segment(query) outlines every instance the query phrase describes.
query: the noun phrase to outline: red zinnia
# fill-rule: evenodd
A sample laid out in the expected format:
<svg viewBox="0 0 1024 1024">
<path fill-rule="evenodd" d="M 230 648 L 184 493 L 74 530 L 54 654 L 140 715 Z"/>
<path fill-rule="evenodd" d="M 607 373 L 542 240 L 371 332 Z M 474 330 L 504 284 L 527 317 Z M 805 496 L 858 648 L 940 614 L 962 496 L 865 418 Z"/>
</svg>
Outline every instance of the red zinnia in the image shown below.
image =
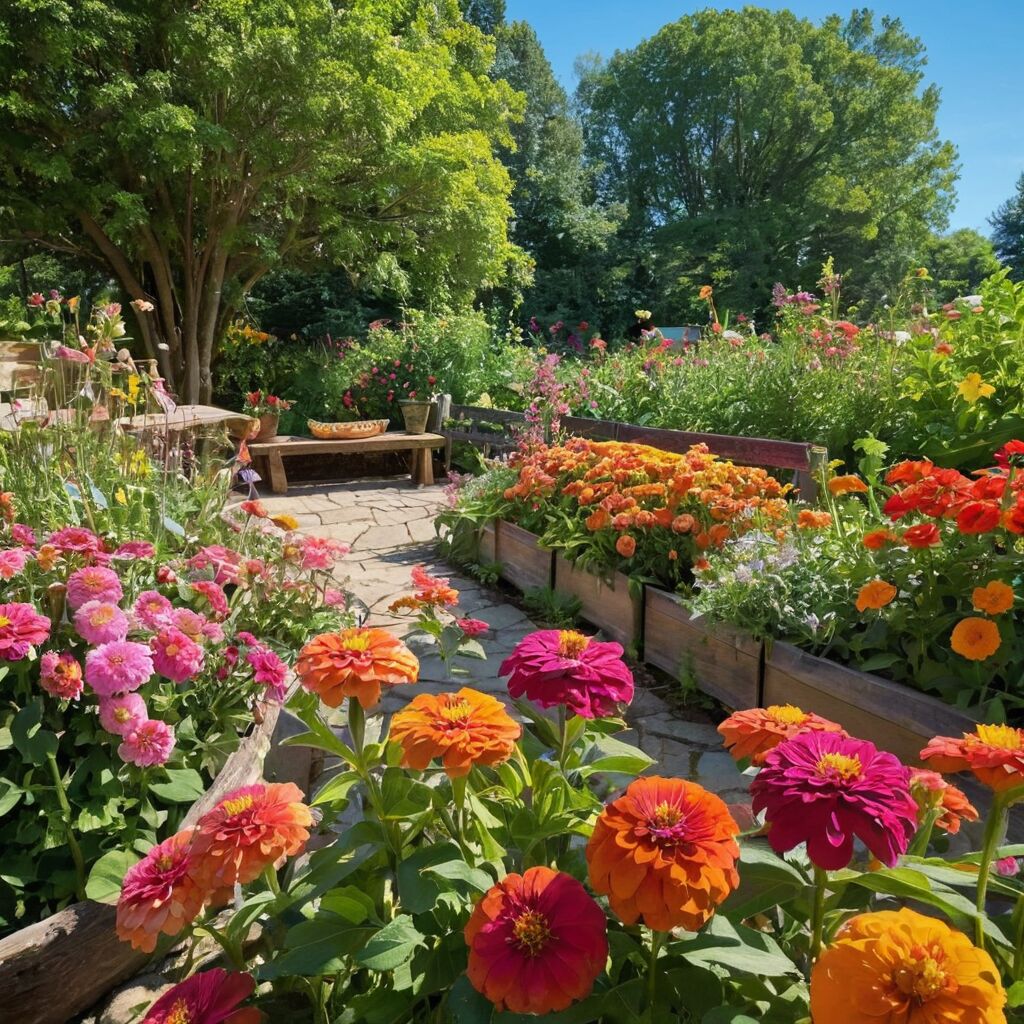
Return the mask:
<svg viewBox="0 0 1024 1024">
<path fill-rule="evenodd" d="M 957 515 L 957 526 L 961 533 L 968 534 L 978 534 L 992 531 L 999 525 L 1001 517 L 1001 509 L 999 503 L 988 501 L 974 501 L 968 503 L 961 508 Z"/>
<path fill-rule="evenodd" d="M 221 968 L 215 968 L 195 975 L 170 989 L 153 1004 L 141 1024 L 259 1024 L 264 1018 L 262 1013 L 254 1007 L 238 1008 L 240 1003 L 251 995 L 255 987 L 255 981 L 249 973 L 229 972 Z"/>
<path fill-rule="evenodd" d="M 941 534 L 939 528 L 933 523 L 922 523 L 909 528 L 903 534 L 903 541 L 912 548 L 926 548 L 941 544 Z"/>
<path fill-rule="evenodd" d="M 463 932 L 470 952 L 467 973 L 471 984 L 500 1010 L 516 1013 L 545 1014 L 565 1009 L 574 1001 L 587 997 L 606 962 L 608 954 L 605 914 L 575 878 L 547 867 L 531 867 L 523 875 L 509 874 L 480 899 Z"/>
<path fill-rule="evenodd" d="M 1024 441 L 1020 440 L 1011 440 L 995 452 L 994 458 L 996 465 L 1004 468 L 1008 468 L 1012 465 L 1024 465 Z"/>
</svg>

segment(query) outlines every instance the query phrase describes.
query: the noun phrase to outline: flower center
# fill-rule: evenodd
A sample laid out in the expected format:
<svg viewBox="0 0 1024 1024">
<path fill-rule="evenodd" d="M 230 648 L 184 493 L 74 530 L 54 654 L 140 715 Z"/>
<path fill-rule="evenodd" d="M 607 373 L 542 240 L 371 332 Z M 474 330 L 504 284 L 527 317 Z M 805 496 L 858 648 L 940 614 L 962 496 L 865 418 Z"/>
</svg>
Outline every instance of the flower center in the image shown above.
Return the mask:
<svg viewBox="0 0 1024 1024">
<path fill-rule="evenodd" d="M 114 619 L 114 612 L 112 607 L 104 606 L 93 612 L 90 618 L 91 624 L 95 626 L 100 626 L 108 624 Z"/>
<path fill-rule="evenodd" d="M 172 1006 L 170 1012 L 164 1019 L 164 1024 L 192 1024 L 193 1018 L 191 1011 L 184 1000 L 179 999 Z"/>
<path fill-rule="evenodd" d="M 826 753 L 817 761 L 816 769 L 819 774 L 826 777 L 838 778 L 843 781 L 849 781 L 860 776 L 862 769 L 862 765 L 859 757 L 835 753 Z"/>
<path fill-rule="evenodd" d="M 125 656 L 121 654 L 114 654 L 110 656 L 110 663 L 115 666 L 118 667 L 122 666 L 125 662 Z"/>
<path fill-rule="evenodd" d="M 118 722 L 123 723 L 127 721 L 131 718 L 131 713 L 127 707 L 118 707 L 114 712 L 114 719 Z"/>
<path fill-rule="evenodd" d="M 976 734 L 981 743 L 996 748 L 1008 750 L 1020 750 L 1022 745 L 1021 738 L 1021 731 L 1008 725 L 995 725 L 979 724 L 976 730 Z"/>
<path fill-rule="evenodd" d="M 541 914 L 533 910 L 525 910 L 515 921 L 513 925 L 513 932 L 514 940 L 521 950 L 531 957 L 536 957 L 541 953 L 551 937 L 547 919 Z"/>
<path fill-rule="evenodd" d="M 944 954 L 941 949 L 934 947 L 928 949 L 916 945 L 895 969 L 892 976 L 893 982 L 902 993 L 920 1002 L 927 1002 L 948 989 L 957 987 L 956 981 L 948 976 L 943 967 Z"/>
<path fill-rule="evenodd" d="M 179 648 L 177 644 L 171 643 L 166 646 L 165 652 L 168 657 L 175 657 L 179 652 Z"/>
<path fill-rule="evenodd" d="M 807 716 L 805 712 L 800 708 L 790 704 L 769 706 L 766 710 L 769 717 L 776 722 L 784 725 L 799 724 L 803 722 Z"/>
<path fill-rule="evenodd" d="M 225 800 L 222 805 L 224 809 L 228 814 L 233 816 L 241 813 L 251 808 L 254 803 L 254 797 L 250 794 L 232 799 Z"/>
<path fill-rule="evenodd" d="M 352 651 L 365 651 L 369 649 L 370 643 L 370 637 L 360 634 L 348 636 L 344 639 L 343 644 L 344 649 Z"/>
<path fill-rule="evenodd" d="M 686 818 L 682 809 L 677 804 L 673 804 L 663 801 L 654 808 L 646 823 L 648 831 L 652 839 L 659 845 L 663 847 L 677 846 L 686 842 Z"/>
<path fill-rule="evenodd" d="M 161 872 L 165 872 L 171 869 L 174 864 L 173 858 L 166 854 L 157 859 L 156 866 Z"/>
<path fill-rule="evenodd" d="M 471 705 L 464 699 L 459 699 L 453 702 L 443 705 L 440 709 L 440 715 L 446 721 L 453 724 L 463 724 L 469 717 L 472 710 Z"/>
<path fill-rule="evenodd" d="M 4 616 L 0 615 L 0 628 L 5 627 L 11 624 L 11 620 Z"/>
<path fill-rule="evenodd" d="M 562 658 L 576 660 L 589 645 L 590 638 L 574 630 L 564 630 L 559 632 L 559 653 Z"/>
</svg>

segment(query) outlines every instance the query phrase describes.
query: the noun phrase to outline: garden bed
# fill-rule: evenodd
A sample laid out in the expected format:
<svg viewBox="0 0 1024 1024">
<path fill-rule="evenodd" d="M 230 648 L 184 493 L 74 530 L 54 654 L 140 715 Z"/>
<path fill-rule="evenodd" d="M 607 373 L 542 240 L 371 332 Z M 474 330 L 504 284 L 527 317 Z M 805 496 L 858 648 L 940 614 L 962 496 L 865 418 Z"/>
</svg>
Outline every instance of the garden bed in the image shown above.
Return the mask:
<svg viewBox="0 0 1024 1024">
<path fill-rule="evenodd" d="M 554 553 L 541 545 L 537 536 L 507 521 L 501 520 L 495 523 L 495 561 L 499 564 L 501 577 L 524 592 L 532 588 L 551 588 L 554 575 Z"/>
<path fill-rule="evenodd" d="M 554 591 L 573 596 L 580 602 L 582 617 L 599 628 L 609 637 L 628 649 L 639 645 L 642 639 L 643 596 L 641 588 L 631 584 L 630 578 L 626 574 L 615 572 L 608 581 L 580 567 L 560 554 L 556 554 L 554 564 Z"/>
</svg>

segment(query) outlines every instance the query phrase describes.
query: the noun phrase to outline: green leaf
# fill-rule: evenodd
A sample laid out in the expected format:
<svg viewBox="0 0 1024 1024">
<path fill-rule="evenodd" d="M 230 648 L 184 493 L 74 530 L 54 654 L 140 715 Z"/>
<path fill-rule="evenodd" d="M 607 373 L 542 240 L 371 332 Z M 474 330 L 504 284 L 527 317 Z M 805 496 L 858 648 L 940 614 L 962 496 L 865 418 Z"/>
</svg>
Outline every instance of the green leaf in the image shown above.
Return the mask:
<svg viewBox="0 0 1024 1024">
<path fill-rule="evenodd" d="M 784 954 L 775 941 L 766 934 L 741 925 L 735 925 L 721 915 L 716 915 L 702 932 L 672 945 L 671 953 L 681 955 L 690 965 L 722 966 L 759 977 L 798 976 L 800 972 L 790 958 Z"/>
<path fill-rule="evenodd" d="M 317 792 L 312 802 L 312 806 L 317 806 L 347 799 L 350 790 L 361 781 L 357 772 L 351 771 L 345 771 L 331 777 Z"/>
<path fill-rule="evenodd" d="M 355 961 L 373 970 L 382 971 L 390 971 L 401 965 L 417 947 L 425 944 L 425 938 L 415 927 L 410 916 L 403 914 L 393 919 L 371 938 L 355 957 Z"/>
<path fill-rule="evenodd" d="M 355 886 L 346 886 L 329 892 L 321 899 L 321 909 L 336 914 L 355 925 L 359 925 L 374 917 L 376 912 L 374 901 L 366 892 Z"/>
<path fill-rule="evenodd" d="M 458 859 L 424 867 L 423 871 L 434 874 L 449 881 L 459 881 L 464 882 L 477 891 L 485 892 L 493 886 L 495 880 L 483 870 L 471 867 L 462 860 Z"/>
<path fill-rule="evenodd" d="M 22 788 L 18 786 L 13 782 L 7 779 L 0 778 L 0 817 L 6 814 L 18 804 L 25 792 Z"/>
<path fill-rule="evenodd" d="M 106 904 L 115 904 L 119 897 L 124 877 L 130 867 L 141 859 L 129 850 L 111 850 L 102 856 L 91 868 L 86 885 L 86 894 L 89 899 Z"/>
<path fill-rule="evenodd" d="M 15 746 L 24 759 L 31 764 L 40 765 L 46 764 L 49 757 L 56 754 L 59 746 L 58 737 L 53 733 L 41 727 L 42 709 L 39 701 L 32 701 L 18 712 L 11 724 L 11 734 Z"/>
<path fill-rule="evenodd" d="M 206 787 L 201 775 L 196 770 L 189 768 L 182 769 L 166 769 L 167 782 L 150 783 L 149 790 L 163 801 L 171 803 L 193 803 L 205 794 Z"/>
<path fill-rule="evenodd" d="M 741 845 L 739 870 L 740 878 L 739 886 L 723 905 L 723 910 L 735 920 L 744 920 L 777 905 L 782 904 L 807 887 L 808 882 L 798 869 L 773 852 L 764 841 L 747 840 Z"/>
<path fill-rule="evenodd" d="M 273 978 L 294 974 L 308 976 L 335 973 L 346 967 L 346 959 L 362 947 L 368 938 L 374 934 L 376 929 L 356 926 L 338 915 L 321 911 L 313 918 L 290 928 L 285 938 L 285 952 L 260 971 L 260 977 Z"/>
<path fill-rule="evenodd" d="M 456 980 L 449 993 L 447 1005 L 447 1010 L 453 1024 L 490 1024 L 494 1013 L 494 1008 L 490 1001 L 474 988 L 464 974 Z"/>
</svg>

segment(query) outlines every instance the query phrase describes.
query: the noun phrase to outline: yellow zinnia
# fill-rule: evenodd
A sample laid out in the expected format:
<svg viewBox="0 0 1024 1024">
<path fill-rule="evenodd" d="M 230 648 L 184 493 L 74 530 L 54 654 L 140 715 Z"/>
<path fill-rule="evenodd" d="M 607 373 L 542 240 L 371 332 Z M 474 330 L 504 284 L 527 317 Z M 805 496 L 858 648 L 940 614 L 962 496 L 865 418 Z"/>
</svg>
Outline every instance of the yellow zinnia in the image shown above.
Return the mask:
<svg viewBox="0 0 1024 1024">
<path fill-rule="evenodd" d="M 958 392 L 969 404 L 973 404 L 980 398 L 990 397 L 996 391 L 995 387 L 985 382 L 979 373 L 973 372 L 967 375 L 959 384 L 957 388 Z"/>
</svg>

